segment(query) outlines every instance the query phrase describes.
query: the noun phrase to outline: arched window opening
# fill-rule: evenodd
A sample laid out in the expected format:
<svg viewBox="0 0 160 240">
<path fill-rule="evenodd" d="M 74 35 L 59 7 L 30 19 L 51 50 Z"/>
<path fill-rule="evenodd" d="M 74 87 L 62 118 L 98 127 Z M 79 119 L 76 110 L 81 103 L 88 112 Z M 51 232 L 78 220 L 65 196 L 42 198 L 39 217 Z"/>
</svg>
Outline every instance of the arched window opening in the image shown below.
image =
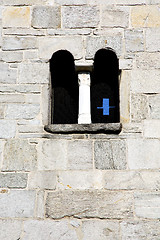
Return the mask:
<svg viewBox="0 0 160 240">
<path fill-rule="evenodd" d="M 91 78 L 91 117 L 92 123 L 115 123 L 120 121 L 119 104 L 119 85 L 118 81 L 119 67 L 119 62 L 115 52 L 111 49 L 110 48 L 106 49 L 101 49 L 97 51 L 95 55 L 94 60 L 93 70 Z"/>
<path fill-rule="evenodd" d="M 72 54 L 69 51 L 65 50 L 59 50 L 53 54 L 51 59 L 50 60 L 51 81 L 52 87 L 52 117 L 51 122 L 55 124 L 73 124 L 78 122 L 78 78 L 75 69 L 74 59 Z"/>
</svg>

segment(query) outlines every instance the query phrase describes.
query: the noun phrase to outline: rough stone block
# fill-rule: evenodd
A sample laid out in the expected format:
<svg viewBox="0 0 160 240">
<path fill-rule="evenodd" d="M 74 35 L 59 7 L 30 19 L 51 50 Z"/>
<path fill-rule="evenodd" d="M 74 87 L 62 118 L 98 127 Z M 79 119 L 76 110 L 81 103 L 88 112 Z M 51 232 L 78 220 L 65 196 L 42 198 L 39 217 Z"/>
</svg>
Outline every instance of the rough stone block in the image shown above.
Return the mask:
<svg viewBox="0 0 160 240">
<path fill-rule="evenodd" d="M 12 63 L 17 62 L 21 62 L 23 59 L 23 52 L 11 51 L 3 51 L 1 52 L 0 53 L 0 60 L 4 61 L 5 62 Z"/>
<path fill-rule="evenodd" d="M 0 92 L 7 93 L 33 93 L 37 94 L 41 92 L 41 86 L 36 84 L 37 85 L 31 84 L 19 84 L 21 85 L 15 84 L 17 85 L 13 84 L 7 85 L 4 84 L 2 85 L 1 86 Z"/>
<path fill-rule="evenodd" d="M 148 99 L 146 95 L 134 94 L 132 94 L 131 97 L 131 120 L 135 122 L 139 122 L 143 120 L 144 119 L 146 119 L 149 115 Z"/>
<path fill-rule="evenodd" d="M 27 185 L 27 174 L 25 173 L 1 173 L 0 176 L 0 188 L 25 188 Z"/>
<path fill-rule="evenodd" d="M 128 221 L 126 222 L 122 222 L 120 223 L 122 234 L 122 239 L 129 240 L 129 239 L 145 240 L 147 236 L 147 240 L 159 240 L 160 232 L 160 225 L 159 221 L 132 221 L 128 222 Z"/>
<path fill-rule="evenodd" d="M 158 192 L 151 192 L 149 193 L 136 193 L 134 194 L 135 204 L 135 213 L 137 217 L 149 219 L 159 219 L 160 215 L 159 204 L 160 206 L 160 193 Z"/>
<path fill-rule="evenodd" d="M 46 201 L 46 217 L 56 219 L 64 217 L 70 217 L 70 216 L 78 218 L 95 218 L 118 219 L 129 218 L 133 216 L 132 209 L 132 196 L 130 193 L 126 192 L 99 191 L 96 190 L 92 191 L 76 191 L 67 190 L 63 191 L 53 192 L 48 193 Z"/>
<path fill-rule="evenodd" d="M 160 51 L 160 28 L 151 28 L 149 29 L 150 28 L 146 29 L 146 51 L 151 52 L 156 52 Z"/>
<path fill-rule="evenodd" d="M 144 123 L 144 136 L 147 138 L 160 138 L 160 120 L 145 120 Z"/>
<path fill-rule="evenodd" d="M 45 59 L 49 59 L 51 58 L 53 53 L 59 50 L 64 49 L 70 51 L 73 55 L 75 59 L 79 59 L 82 58 L 83 54 L 83 44 L 82 37 L 77 36 L 71 37 L 61 36 L 63 37 L 52 37 L 44 38 L 42 37 L 39 41 L 39 54 L 40 58 Z"/>
<path fill-rule="evenodd" d="M 156 139 L 129 139 L 127 140 L 128 144 L 128 163 L 129 169 L 155 169 L 160 168 L 159 155 L 160 157 L 160 141 Z"/>
<path fill-rule="evenodd" d="M 83 221 L 82 224 L 83 240 L 109 240 L 113 239 L 115 240 L 119 240 L 120 232 L 119 233 L 120 229 L 119 224 L 118 222 L 112 222 L 104 220 L 90 220 L 88 221 Z"/>
<path fill-rule="evenodd" d="M 76 29 L 48 29 L 47 31 L 48 35 L 54 36 L 59 35 L 64 35 L 62 36 L 69 35 L 73 35 L 71 36 L 76 35 L 87 35 L 91 34 L 91 29 L 84 29 L 86 28 L 82 29 L 78 29 L 78 28 Z"/>
<path fill-rule="evenodd" d="M 146 5 L 148 6 L 135 6 L 132 8 L 131 17 L 131 21 L 132 27 L 160 27 L 160 15 L 159 6 L 152 6 Z"/>
<path fill-rule="evenodd" d="M 25 37 L 3 37 L 2 46 L 2 50 L 20 50 L 33 49 L 37 48 L 37 39 L 34 37 L 29 37 L 23 36 Z"/>
<path fill-rule="evenodd" d="M 139 70 L 132 70 L 131 79 L 131 91 L 134 93 L 160 93 L 160 86 L 159 82 L 160 76 L 160 72 L 158 69 L 152 70 L 143 70 L 137 69 Z"/>
<path fill-rule="evenodd" d="M 95 154 L 94 152 L 95 165 L 96 169 L 103 169 L 101 170 L 108 169 L 126 169 L 126 144 L 124 140 L 111 140 L 109 141 L 96 141 L 95 144 L 95 150 L 94 148 Z"/>
<path fill-rule="evenodd" d="M 0 107 L 0 119 L 4 119 L 4 113 L 5 107 L 6 106 L 2 105 Z"/>
<path fill-rule="evenodd" d="M 146 2 L 146 0 L 115 0 L 116 5 L 139 5 L 147 3 Z M 113 1 L 112 2 L 113 4 Z"/>
<path fill-rule="evenodd" d="M 12 140 L 8 140 L 5 145 L 4 148 L 3 161 L 3 165 L 2 167 L 3 171 L 31 171 L 35 169 L 37 161 L 37 153 L 36 148 L 34 144 L 29 144 L 27 140 L 22 140 L 14 139 Z"/>
<path fill-rule="evenodd" d="M 45 213 L 45 208 L 44 210 L 45 206 L 44 203 L 45 199 L 44 201 L 45 197 L 45 192 L 43 191 L 38 191 L 37 195 L 36 204 L 36 217 L 39 218 L 44 219 Z"/>
<path fill-rule="evenodd" d="M 1 74 L 0 83 L 10 84 L 12 83 L 16 83 L 17 77 L 17 70 L 15 69 L 10 69 L 8 64 L 2 63 L 0 63 L 0 70 Z"/>
<path fill-rule="evenodd" d="M 15 137 L 16 133 L 16 122 L 12 120 L 0 120 L 0 138 L 11 138 Z"/>
<path fill-rule="evenodd" d="M 8 119 L 32 119 L 36 118 L 40 111 L 40 105 L 38 104 L 9 104 L 7 107 L 5 117 Z"/>
<path fill-rule="evenodd" d="M 28 1 L 24 0 L 5 0 L 3 4 L 6 5 L 7 5 L 11 6 L 9 5 L 14 6 L 26 6 L 39 5 L 44 4 L 44 0 L 26 0 Z"/>
<path fill-rule="evenodd" d="M 140 53 L 136 54 L 136 64 L 138 68 L 145 69 L 160 69 L 160 54 L 159 52 L 155 53 L 150 53 L 146 52 L 144 53 Z"/>
<path fill-rule="evenodd" d="M 72 228 L 71 227 L 68 222 L 69 221 L 64 220 L 58 221 L 47 221 L 30 220 L 25 222 L 24 223 L 24 233 L 23 240 L 30 240 L 28 239 L 36 240 L 40 238 L 42 240 L 52 239 L 57 240 L 59 239 L 64 240 L 79 240 L 76 233 L 76 229 Z"/>
<path fill-rule="evenodd" d="M 128 70 L 132 69 L 133 65 L 133 60 L 131 59 L 119 59 L 119 69 Z"/>
<path fill-rule="evenodd" d="M 38 51 L 36 50 L 28 50 L 24 52 L 24 60 L 33 59 L 38 59 Z"/>
<path fill-rule="evenodd" d="M 0 239 L 11 240 L 20 239 L 21 235 L 22 227 L 22 223 L 23 225 L 22 221 L 14 220 L 9 220 L 1 219 L 0 222 Z"/>
<path fill-rule="evenodd" d="M 2 21 L 3 27 L 30 27 L 30 8 L 28 7 L 8 7 L 4 9 L 3 16 Z"/>
<path fill-rule="evenodd" d="M 41 170 L 66 170 L 67 168 L 67 142 L 64 140 L 53 140 L 49 139 L 51 140 L 45 140 L 40 142 L 39 145 L 38 151 L 39 155 L 38 160 L 38 169 Z"/>
<path fill-rule="evenodd" d="M 67 155 L 68 159 L 68 169 L 75 170 L 81 170 L 92 169 L 93 167 L 93 162 L 92 157 L 93 159 L 92 148 L 92 142 L 87 140 L 76 140 L 74 141 L 69 141 L 68 144 L 68 151 Z"/>
<path fill-rule="evenodd" d="M 10 192 L 4 193 L 0 193 L 0 217 L 3 218 L 8 218 L 6 217 L 15 218 L 26 218 L 33 217 L 34 215 L 35 201 L 35 197 L 36 195 L 34 191 L 18 190 L 11 190 Z"/>
<path fill-rule="evenodd" d="M 97 7 L 98 6 L 70 6 L 68 7 L 62 7 L 62 24 L 64 28 L 91 28 L 98 27 L 99 21 L 100 21 L 99 10 Z"/>
<path fill-rule="evenodd" d="M 16 94 L 0 94 L 0 103 L 24 103 L 25 99 L 24 95 Z"/>
<path fill-rule="evenodd" d="M 110 48 L 114 49 L 117 55 L 120 56 L 122 52 L 122 37 L 119 35 L 113 36 L 109 36 L 105 35 L 107 36 L 99 36 L 91 37 L 87 37 L 86 44 L 86 57 L 87 59 L 91 59 L 95 57 L 94 56 L 96 52 L 97 51 L 102 48 L 110 47 Z"/>
<path fill-rule="evenodd" d="M 135 52 L 144 51 L 144 39 L 143 30 L 126 30 L 125 33 L 125 47 L 127 52 Z"/>
<path fill-rule="evenodd" d="M 28 188 L 37 189 L 35 188 L 46 189 L 55 189 L 56 187 L 56 172 L 52 171 L 40 171 L 36 172 L 31 172 L 29 175 L 28 184 Z"/>
<path fill-rule="evenodd" d="M 32 17 L 32 26 L 35 28 L 60 28 L 61 24 L 61 14 L 60 9 L 59 7 L 45 6 L 38 6 L 33 8 Z"/>
<path fill-rule="evenodd" d="M 21 64 L 19 68 L 19 77 L 18 82 L 21 83 L 36 83 L 38 84 L 49 83 L 49 68 L 48 64 L 44 63 L 30 63 L 26 64 Z"/>
<path fill-rule="evenodd" d="M 80 5 L 87 4 L 87 0 L 55 0 L 55 3 L 61 5 Z"/>
<path fill-rule="evenodd" d="M 150 112 L 150 118 L 155 119 L 160 119 L 160 95 L 158 94 L 154 95 L 152 95 L 148 97 L 149 106 Z"/>
<path fill-rule="evenodd" d="M 44 36 L 45 34 L 45 29 L 41 29 L 25 28 L 5 28 L 7 29 L 3 29 L 4 36 L 5 35 L 9 35 L 24 36 Z"/>
</svg>

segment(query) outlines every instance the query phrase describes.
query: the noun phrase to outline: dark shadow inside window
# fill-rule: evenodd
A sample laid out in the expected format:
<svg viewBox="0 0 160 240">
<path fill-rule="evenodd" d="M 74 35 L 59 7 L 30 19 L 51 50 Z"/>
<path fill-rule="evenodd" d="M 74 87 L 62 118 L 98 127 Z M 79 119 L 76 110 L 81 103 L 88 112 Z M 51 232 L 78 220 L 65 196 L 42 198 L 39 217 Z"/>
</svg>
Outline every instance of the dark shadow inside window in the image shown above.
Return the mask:
<svg viewBox="0 0 160 240">
<path fill-rule="evenodd" d="M 101 49 L 96 52 L 94 59 L 94 63 L 93 70 L 91 78 L 91 117 L 92 123 L 115 123 L 120 121 L 119 104 L 119 84 L 118 80 L 119 68 L 119 61 L 117 57 L 115 52 L 111 49 L 107 48 L 109 49 Z"/>
<path fill-rule="evenodd" d="M 51 81 L 52 85 L 52 118 L 51 123 L 58 124 L 70 124 L 77 123 L 78 121 L 78 78 L 75 69 L 74 59 L 72 54 L 69 51 L 65 50 L 59 50 L 53 54 L 51 59 L 50 60 Z"/>
</svg>

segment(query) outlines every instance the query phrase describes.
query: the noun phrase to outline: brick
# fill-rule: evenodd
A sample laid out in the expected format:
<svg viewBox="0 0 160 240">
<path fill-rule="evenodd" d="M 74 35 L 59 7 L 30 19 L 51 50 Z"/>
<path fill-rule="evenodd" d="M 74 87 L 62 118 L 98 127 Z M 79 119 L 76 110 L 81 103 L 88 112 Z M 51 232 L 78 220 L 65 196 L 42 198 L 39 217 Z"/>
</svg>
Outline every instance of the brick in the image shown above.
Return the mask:
<svg viewBox="0 0 160 240">
<path fill-rule="evenodd" d="M 145 138 L 160 138 L 160 120 L 145 120 L 144 123 L 144 134 Z"/>
<path fill-rule="evenodd" d="M 56 5 L 57 4 L 64 5 L 80 5 L 87 4 L 87 0 L 55 0 Z"/>
<path fill-rule="evenodd" d="M 113 8 L 108 8 L 108 6 L 102 8 L 101 25 L 103 27 L 120 27 L 124 28 L 128 27 L 129 23 L 129 16 L 128 12 L 122 9 L 115 8 L 111 9 Z"/>
<path fill-rule="evenodd" d="M 51 58 L 53 53 L 59 50 L 64 49 L 70 51 L 73 55 L 75 59 L 79 59 L 82 58 L 83 54 L 83 46 L 82 37 L 77 36 L 71 37 L 65 37 L 48 37 L 43 38 L 43 36 L 39 41 L 39 54 L 40 58 L 45 59 L 49 59 Z"/>
<path fill-rule="evenodd" d="M 160 71 L 156 69 L 154 70 L 143 70 L 137 69 L 139 70 L 132 70 L 131 79 L 131 91 L 134 93 L 160 93 L 160 86 L 159 81 L 160 75 Z"/>
<path fill-rule="evenodd" d="M 49 68 L 48 64 L 44 63 L 28 63 L 24 64 L 22 63 L 19 68 L 19 77 L 18 82 L 21 83 L 39 83 L 37 84 L 49 83 Z"/>
<path fill-rule="evenodd" d="M 30 27 L 30 8 L 28 7 L 8 7 L 4 9 L 3 16 L 2 21 L 3 27 Z"/>
<path fill-rule="evenodd" d="M 127 140 L 128 144 L 128 163 L 129 169 L 156 169 L 160 167 L 160 163 L 158 159 L 159 159 L 160 151 L 159 145 L 160 143 L 158 139 L 140 139 L 136 138 L 138 139 L 129 139 Z"/>
<path fill-rule="evenodd" d="M 17 52 L 11 51 L 4 51 L 0 52 L 0 60 L 1 60 L 5 62 L 12 63 L 17 62 L 21 62 L 23 59 L 23 52 L 19 52 L 15 51 Z"/>
<path fill-rule="evenodd" d="M 159 69 L 160 67 L 160 53 L 156 52 L 158 53 L 150 53 L 144 52 L 146 53 L 140 53 L 136 54 L 136 64 L 138 68 L 145 69 Z"/>
<path fill-rule="evenodd" d="M 20 50 L 33 49 L 37 48 L 37 39 L 34 37 L 27 37 L 29 36 L 20 37 L 16 36 L 18 37 L 3 37 L 2 46 L 2 50 Z"/>
<path fill-rule="evenodd" d="M 0 176 L 0 188 L 25 188 L 27 185 L 27 174 L 25 173 L 1 173 Z"/>
<path fill-rule="evenodd" d="M 41 29 L 40 30 L 38 29 L 22 28 L 6 28 L 8 29 L 3 29 L 4 36 L 5 35 L 9 35 L 24 36 L 44 36 L 45 34 L 45 30 Z"/>
<path fill-rule="evenodd" d="M 160 193 L 158 192 L 150 192 L 148 193 L 136 193 L 134 194 L 135 204 L 135 213 L 137 217 L 149 219 L 159 219 L 160 212 L 159 211 L 160 197 Z"/>
<path fill-rule="evenodd" d="M 40 105 L 38 104 L 9 104 L 7 107 L 5 116 L 7 120 L 8 119 L 33 119 L 37 117 L 40 111 Z"/>
<path fill-rule="evenodd" d="M 22 223 L 23 225 L 22 221 L 14 220 L 10 220 L 12 219 L 8 220 L 2 219 L 0 221 L 0 239 L 11 240 L 20 239 L 21 235 L 22 227 Z"/>
<path fill-rule="evenodd" d="M 113 239 L 115 240 L 119 240 L 120 230 L 119 223 L 117 222 L 102 220 L 91 220 L 87 221 L 83 221 L 82 224 L 83 240 L 87 239 L 88 240 L 109 240 Z"/>
<path fill-rule="evenodd" d="M 15 137 L 16 133 L 16 122 L 12 120 L 0 120 L 0 138 L 11 138 Z"/>
<path fill-rule="evenodd" d="M 102 48 L 106 48 L 109 47 L 113 49 L 119 57 L 122 53 L 122 37 L 120 35 L 112 36 L 107 35 L 105 36 L 99 36 L 91 37 L 87 37 L 86 44 L 86 59 L 90 59 L 94 58 L 95 52 Z"/>
<path fill-rule="evenodd" d="M 56 219 L 65 217 L 88 218 L 93 218 L 116 219 L 122 219 L 127 217 L 129 218 L 133 216 L 132 209 L 132 196 L 130 193 L 122 192 L 100 191 L 96 190 L 92 191 L 76 191 L 67 190 L 63 191 L 53 192 L 48 193 L 46 201 L 46 217 Z"/>
<path fill-rule="evenodd" d="M 60 9 L 59 7 L 45 6 L 36 6 L 38 7 L 34 7 L 32 13 L 32 26 L 35 28 L 60 28 L 61 26 L 61 14 Z"/>
<path fill-rule="evenodd" d="M 134 6 L 131 11 L 131 21 L 132 27 L 160 27 L 160 15 L 159 6 L 152 6 L 146 5 L 148 6 Z"/>
<path fill-rule="evenodd" d="M 151 221 L 138 221 L 122 222 L 120 223 L 122 234 L 122 239 L 127 239 L 125 240 L 133 239 L 144 240 L 147 236 L 147 240 L 159 240 L 160 232 L 160 225 L 159 221 L 153 221 L 149 220 Z"/>
<path fill-rule="evenodd" d="M 12 83 L 16 83 L 17 75 L 17 70 L 15 69 L 10 69 L 8 64 L 2 63 L 0 63 L 0 70 L 1 74 L 0 83 L 10 84 Z"/>
<path fill-rule="evenodd" d="M 75 170 L 82 170 L 91 169 L 93 168 L 92 153 L 92 142 L 87 140 L 77 140 L 73 141 L 69 141 L 68 144 L 68 155 L 67 153 L 68 161 L 68 169 Z"/>
<path fill-rule="evenodd" d="M 1 217 L 8 218 L 6 217 L 15 218 L 27 218 L 32 217 L 34 216 L 34 212 L 35 204 L 34 205 L 35 199 L 35 193 L 34 191 L 18 190 L 11 190 L 10 192 L 6 193 L 1 193 L 0 196 L 0 217 L 3 218 Z"/>
<path fill-rule="evenodd" d="M 96 169 L 103 169 L 101 170 L 108 169 L 125 169 L 126 167 L 126 144 L 124 140 L 111 140 L 109 141 L 96 141 L 94 147 L 94 152 L 95 165 Z"/>
<path fill-rule="evenodd" d="M 151 29 L 146 29 L 146 51 L 151 52 L 156 52 L 160 51 L 160 28 L 149 28 Z"/>
<path fill-rule="evenodd" d="M 144 119 L 146 119 L 149 115 L 148 99 L 146 95 L 138 94 L 132 94 L 131 97 L 131 120 L 135 122 L 140 122 Z"/>
<path fill-rule="evenodd" d="M 44 140 L 40 142 L 38 151 L 39 155 L 38 160 L 38 169 L 41 170 L 63 170 L 67 169 L 67 142 L 64 140 L 53 140 L 49 139 L 51 140 Z"/>
<path fill-rule="evenodd" d="M 43 189 L 53 189 L 53 191 L 56 187 L 56 172 L 52 171 L 39 171 L 37 172 L 31 172 L 29 175 L 28 184 L 28 188 L 34 189 L 38 188 Z"/>
<path fill-rule="evenodd" d="M 24 103 L 25 99 L 24 95 L 16 94 L 0 94 L 0 103 Z"/>
<path fill-rule="evenodd" d="M 91 28 L 98 27 L 99 21 L 99 9 L 95 6 L 70 6 L 68 7 L 62 7 L 62 24 L 64 28 Z"/>
<path fill-rule="evenodd" d="M 150 113 L 150 118 L 155 119 L 160 119 L 160 95 L 158 94 L 154 95 L 150 95 L 148 98 Z"/>
<path fill-rule="evenodd" d="M 5 145 L 4 148 L 3 161 L 3 165 L 2 167 L 3 171 L 31 171 L 35 170 L 37 163 L 37 152 L 36 147 L 34 144 L 30 144 L 29 145 L 28 140 L 24 140 L 15 139 L 11 140 L 8 140 Z"/>
<path fill-rule="evenodd" d="M 29 220 L 24 222 L 24 233 L 23 240 L 30 240 L 28 239 L 36 240 L 40 238 L 41 240 L 52 239 L 56 240 L 60 239 L 63 240 L 68 240 L 70 239 L 75 240 L 79 240 L 76 233 L 76 229 L 71 228 L 69 225 L 67 220 L 55 221 L 49 221 L 51 220 L 43 221 L 33 220 Z"/>
<path fill-rule="evenodd" d="M 125 47 L 127 52 L 135 52 L 144 51 L 144 39 L 143 30 L 126 30 L 125 33 L 125 45 L 126 43 Z"/>
</svg>

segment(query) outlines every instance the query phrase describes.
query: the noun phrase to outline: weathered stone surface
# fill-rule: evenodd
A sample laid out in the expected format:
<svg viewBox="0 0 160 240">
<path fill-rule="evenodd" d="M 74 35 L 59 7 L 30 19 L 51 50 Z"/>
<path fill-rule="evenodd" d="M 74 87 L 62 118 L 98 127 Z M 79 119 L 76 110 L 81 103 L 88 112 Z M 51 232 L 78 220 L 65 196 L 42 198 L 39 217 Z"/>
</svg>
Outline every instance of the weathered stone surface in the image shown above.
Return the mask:
<svg viewBox="0 0 160 240">
<path fill-rule="evenodd" d="M 126 144 L 124 140 L 112 140 L 108 141 L 96 141 L 94 147 L 94 153 L 95 165 L 96 169 L 103 169 L 101 170 L 108 169 L 126 169 Z"/>
<path fill-rule="evenodd" d="M 146 0 L 115 0 L 116 5 L 139 5 L 147 3 L 146 2 Z M 113 1 L 112 2 L 113 4 Z"/>
<path fill-rule="evenodd" d="M 26 85 L 27 84 L 16 85 L 18 84 L 14 85 L 16 84 L 13 85 L 9 84 L 11 85 L 7 85 L 3 84 L 2 86 L 1 84 L 0 92 L 3 93 L 40 93 L 41 91 L 41 86 L 39 85 L 28 84 Z"/>
<path fill-rule="evenodd" d="M 37 125 L 30 124 L 31 125 L 21 124 L 20 123 L 17 129 L 19 133 L 42 133 L 43 131 L 43 126 L 40 126 L 37 122 Z M 28 123 L 29 124 L 29 121 Z"/>
<path fill-rule="evenodd" d="M 121 55 L 122 51 L 122 37 L 119 35 L 113 36 L 109 36 L 105 35 L 107 36 L 99 36 L 91 37 L 87 37 L 86 44 L 86 58 L 88 59 L 93 59 L 95 54 L 99 49 L 109 47 L 115 50 L 117 55 Z"/>
<path fill-rule="evenodd" d="M 99 10 L 97 6 L 71 6 L 67 7 L 62 7 L 62 24 L 64 28 L 83 28 L 87 27 L 89 28 L 98 27 L 99 21 L 100 21 Z"/>
<path fill-rule="evenodd" d="M 131 59 L 119 59 L 119 69 L 128 70 L 133 68 L 133 60 Z"/>
<path fill-rule="evenodd" d="M 125 45 L 126 43 L 125 47 L 127 52 L 135 52 L 144 51 L 144 39 L 143 30 L 126 30 L 125 33 Z"/>
<path fill-rule="evenodd" d="M 108 8 L 108 6 L 104 7 L 106 5 L 104 5 L 102 9 L 101 26 L 104 27 L 121 27 L 125 28 L 128 27 L 129 23 L 129 16 L 128 12 L 121 9 L 116 8 L 112 9 L 113 8 Z"/>
<path fill-rule="evenodd" d="M 55 189 L 56 187 L 56 172 L 52 171 L 40 171 L 36 172 L 31 172 L 29 175 L 28 183 L 28 187 L 34 189 L 38 188 L 43 189 Z"/>
<path fill-rule="evenodd" d="M 150 28 L 146 29 L 146 51 L 153 52 L 155 52 L 160 51 L 160 28 L 151 28 L 149 29 Z"/>
<path fill-rule="evenodd" d="M 2 21 L 3 27 L 30 27 L 30 8 L 28 7 L 8 7 L 4 9 L 3 16 Z"/>
<path fill-rule="evenodd" d="M 0 70 L 1 74 L 0 83 L 6 83 L 4 84 L 10 83 L 8 84 L 15 83 L 16 83 L 17 75 L 17 70 L 15 69 L 10 69 L 8 64 L 2 63 L 0 63 Z"/>
<path fill-rule="evenodd" d="M 159 4 L 159 0 L 148 0 L 148 3 L 151 4 Z"/>
<path fill-rule="evenodd" d="M 154 95 L 150 95 L 148 98 L 150 113 L 150 117 L 153 119 L 160 119 L 160 95 L 158 94 Z"/>
<path fill-rule="evenodd" d="M 159 52 L 155 53 L 150 53 L 146 52 L 144 53 L 140 53 L 136 54 L 136 64 L 138 68 L 145 69 L 159 69 L 160 67 L 160 54 Z"/>
<path fill-rule="evenodd" d="M 160 120 L 145 120 L 144 123 L 144 136 L 147 138 L 160 138 Z"/>
<path fill-rule="evenodd" d="M 41 170 L 63 170 L 67 169 L 67 142 L 64 140 L 53 140 L 49 139 L 51 140 L 44 140 L 39 143 L 39 147 L 38 151 L 39 155 L 38 160 L 38 169 Z"/>
<path fill-rule="evenodd" d="M 6 193 L 1 193 L 0 196 L 0 217 L 3 218 L 1 217 L 8 218 L 6 217 L 15 218 L 25 218 L 32 217 L 34 216 L 35 198 L 35 193 L 34 191 L 18 190 L 11 190 L 10 192 Z"/>
<path fill-rule="evenodd" d="M 24 103 L 25 99 L 24 95 L 16 94 L 0 94 L 0 103 Z"/>
<path fill-rule="evenodd" d="M 0 188 L 25 188 L 27 185 L 27 174 L 25 173 L 1 173 L 0 176 Z"/>
<path fill-rule="evenodd" d="M 44 36 L 45 34 L 45 30 L 41 29 L 39 31 L 39 29 L 23 28 L 6 28 L 8 29 L 3 29 L 4 36 L 5 35 L 9 35 L 24 36 L 28 36 L 26 35 L 35 36 Z"/>
<path fill-rule="evenodd" d="M 141 240 L 145 240 L 147 236 L 147 240 L 159 240 L 160 232 L 160 225 L 159 221 L 139 221 L 123 222 L 123 220 L 120 224 L 122 233 L 122 239 L 129 240 L 135 240 L 133 239 Z"/>
<path fill-rule="evenodd" d="M 119 240 L 120 233 L 120 229 L 119 224 L 118 222 L 112 222 L 104 220 L 93 220 L 89 221 L 83 221 L 82 224 L 83 240 L 109 240 L 113 239 L 115 240 Z"/>
<path fill-rule="evenodd" d="M 119 219 L 128 218 L 132 217 L 132 195 L 127 192 L 127 193 L 103 191 L 76 191 L 66 190 L 64 191 L 52 192 L 48 193 L 46 201 L 46 217 L 55 219 L 64 217 L 65 216 L 73 216 L 79 218 L 96 218 Z"/>
<path fill-rule="evenodd" d="M 76 140 L 74 141 L 69 141 L 68 144 L 68 150 L 67 154 L 68 162 L 68 169 L 75 170 L 81 170 L 92 169 L 93 167 L 93 163 L 92 156 L 93 158 L 92 147 L 92 142 L 87 140 Z"/>
<path fill-rule="evenodd" d="M 32 5 L 30 6 L 35 5 L 44 4 L 44 0 L 26 0 L 28 1 L 24 0 L 5 0 L 3 4 L 6 5 L 8 5 L 11 6 L 9 5 L 13 6 L 11 5 L 16 6 L 22 6 L 27 5 L 25 6 L 30 5 Z"/>
<path fill-rule="evenodd" d="M 55 35 L 55 36 L 58 35 L 89 35 L 91 33 L 91 29 L 48 29 L 47 31 L 48 35 L 52 35 L 50 36 Z"/>
<path fill-rule="evenodd" d="M 149 115 L 148 99 L 146 95 L 138 94 L 132 94 L 131 97 L 131 120 L 135 122 L 139 122 L 143 120 L 144 119 L 146 119 Z"/>
<path fill-rule="evenodd" d="M 49 59 L 51 58 L 53 53 L 59 50 L 64 49 L 70 51 L 73 55 L 75 59 L 79 59 L 82 58 L 83 54 L 83 44 L 82 37 L 77 36 L 71 37 L 61 36 L 63 37 L 49 37 L 41 38 L 39 41 L 39 54 L 40 58 L 45 59 Z"/>
<path fill-rule="evenodd" d="M 58 221 L 47 221 L 29 220 L 24 223 L 24 233 L 23 240 L 30 240 L 28 239 L 36 240 L 40 238 L 42 240 L 52 239 L 57 240 L 61 239 L 62 240 L 79 240 L 76 233 L 76 229 L 71 228 L 66 220 Z"/>
<path fill-rule="evenodd" d="M 49 68 L 48 64 L 44 63 L 32 63 L 24 64 L 22 63 L 19 68 L 19 77 L 18 82 L 21 83 L 36 83 L 40 84 L 45 83 L 49 83 Z"/>
<path fill-rule="evenodd" d="M 33 49 L 37 48 L 37 39 L 34 37 L 29 37 L 23 36 L 25 37 L 3 37 L 2 46 L 2 50 L 20 50 Z"/>
<path fill-rule="evenodd" d="M 136 193 L 134 194 L 135 204 L 135 212 L 136 216 L 142 218 L 155 219 L 159 219 L 160 213 L 159 207 L 160 203 L 160 193 L 158 192 L 152 192 L 148 193 Z"/>
<path fill-rule="evenodd" d="M 160 71 L 155 69 L 156 70 L 142 70 L 138 69 L 140 70 L 132 70 L 131 79 L 131 91 L 135 93 L 160 93 L 160 86 L 159 82 L 160 76 Z"/>
<path fill-rule="evenodd" d="M 39 114 L 40 110 L 40 104 L 9 104 L 7 107 L 6 111 L 6 115 L 5 115 L 7 119 L 34 119 Z"/>
<path fill-rule="evenodd" d="M 39 218 L 44 219 L 45 213 L 45 202 L 44 204 L 45 200 L 44 201 L 45 197 L 45 192 L 43 191 L 38 191 L 36 201 L 36 217 Z"/>
<path fill-rule="evenodd" d="M 1 219 L 0 222 L 0 239 L 11 240 L 20 239 L 22 228 L 22 221 L 14 220 L 5 220 Z"/>
<path fill-rule="evenodd" d="M 38 51 L 36 50 L 28 50 L 24 52 L 24 60 L 33 59 L 37 59 L 38 61 Z"/>
<path fill-rule="evenodd" d="M 15 137 L 16 133 L 16 122 L 12 120 L 0 120 L 0 138 L 11 138 Z"/>
<path fill-rule="evenodd" d="M 8 140 L 5 145 L 4 148 L 3 162 L 3 166 L 2 167 L 3 171 L 31 171 L 35 169 L 37 161 L 37 153 L 36 148 L 34 144 L 29 144 L 27 140 L 23 140 L 15 139 L 13 140 Z"/>
<path fill-rule="evenodd" d="M 61 24 L 61 14 L 60 9 L 59 7 L 45 6 L 38 6 L 33 8 L 32 17 L 32 26 L 35 28 L 60 28 Z"/>
<path fill-rule="evenodd" d="M 17 62 L 21 62 L 23 59 L 23 54 L 22 52 L 12 51 L 4 51 L 0 52 L 0 60 L 4 61 L 5 62 L 12 63 Z"/>
<path fill-rule="evenodd" d="M 149 6 L 135 6 L 132 8 L 131 17 L 131 23 L 133 27 L 160 27 L 160 15 L 159 6 L 151 6 L 147 5 Z"/>
<path fill-rule="evenodd" d="M 6 106 L 2 105 L 0 107 L 0 119 L 3 119 L 4 117 L 4 113 L 5 107 Z"/>
<path fill-rule="evenodd" d="M 55 0 L 56 5 L 57 4 L 64 5 L 80 5 L 87 4 L 87 0 Z"/>
<path fill-rule="evenodd" d="M 159 155 L 160 157 L 160 141 L 156 139 L 129 139 L 127 140 L 128 144 L 128 163 L 129 169 L 155 169 L 160 168 Z"/>
</svg>

